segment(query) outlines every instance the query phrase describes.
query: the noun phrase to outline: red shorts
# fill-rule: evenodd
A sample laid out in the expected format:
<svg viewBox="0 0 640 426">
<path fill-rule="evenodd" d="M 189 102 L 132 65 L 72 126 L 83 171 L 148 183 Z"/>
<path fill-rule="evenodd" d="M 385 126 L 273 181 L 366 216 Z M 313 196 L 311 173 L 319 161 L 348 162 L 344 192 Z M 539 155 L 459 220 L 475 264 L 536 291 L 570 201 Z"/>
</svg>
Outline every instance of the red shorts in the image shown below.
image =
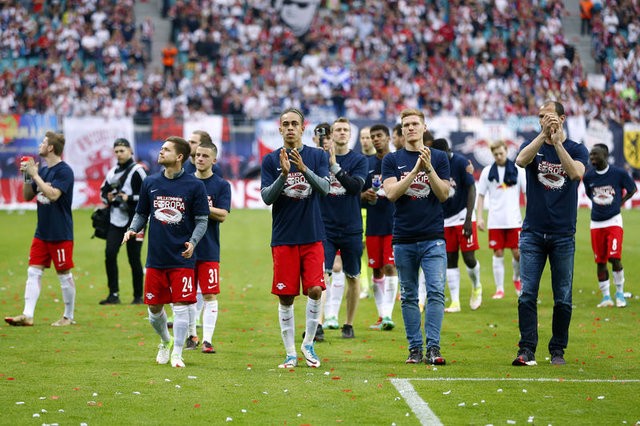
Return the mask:
<svg viewBox="0 0 640 426">
<path fill-rule="evenodd" d="M 387 235 L 383 236 L 366 236 L 366 244 L 368 259 L 368 263 L 369 267 L 376 269 L 382 268 L 385 265 L 394 265 L 394 258 L 392 246 L 392 235 Z"/>
<path fill-rule="evenodd" d="M 144 288 L 144 296 L 145 304 L 156 305 L 181 302 L 184 303 L 196 303 L 196 287 L 194 281 L 194 270 L 190 268 L 171 268 L 165 269 L 147 268 L 146 272 Z"/>
<path fill-rule="evenodd" d="M 325 289 L 324 274 L 324 251 L 322 242 L 315 242 L 309 244 L 276 246 L 272 247 L 273 266 L 274 270 L 272 288 L 272 294 L 284 296 L 296 296 L 300 294 L 300 283 L 302 283 L 303 294 L 307 296 L 309 288 L 319 286 Z"/>
<path fill-rule="evenodd" d="M 205 261 L 196 261 L 195 275 L 201 294 L 220 294 L 219 279 L 219 262 Z"/>
<path fill-rule="evenodd" d="M 489 248 L 493 250 L 497 250 L 507 248 L 514 249 L 518 249 L 519 245 L 519 239 L 521 228 L 512 228 L 510 229 L 489 229 L 488 233 L 489 239 Z"/>
<path fill-rule="evenodd" d="M 43 266 L 46 268 L 50 267 L 52 261 L 56 271 L 65 271 L 74 268 L 73 257 L 73 240 L 51 241 L 44 241 L 34 237 L 30 248 L 29 261 L 29 266 Z"/>
<path fill-rule="evenodd" d="M 463 225 L 459 225 L 450 227 L 445 227 L 444 230 L 446 245 L 446 252 L 457 252 L 459 248 L 463 252 L 475 251 L 479 249 L 479 244 L 477 238 L 477 227 L 476 222 L 472 222 L 472 235 L 468 238 L 463 235 Z"/>
<path fill-rule="evenodd" d="M 622 227 L 616 226 L 611 226 L 611 227 L 591 229 L 591 241 L 596 263 L 605 263 L 610 259 L 621 259 L 623 238 L 624 231 Z"/>
</svg>

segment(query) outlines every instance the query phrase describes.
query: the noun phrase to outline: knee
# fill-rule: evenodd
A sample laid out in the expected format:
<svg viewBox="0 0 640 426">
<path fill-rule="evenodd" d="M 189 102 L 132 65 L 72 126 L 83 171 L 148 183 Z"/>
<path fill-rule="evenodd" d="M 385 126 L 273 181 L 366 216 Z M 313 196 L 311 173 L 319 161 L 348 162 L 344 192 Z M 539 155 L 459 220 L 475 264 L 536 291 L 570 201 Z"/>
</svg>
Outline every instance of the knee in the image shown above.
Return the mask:
<svg viewBox="0 0 640 426">
<path fill-rule="evenodd" d="M 322 294 L 322 287 L 318 286 L 313 286 L 315 287 L 311 287 L 308 291 L 308 297 L 314 300 L 318 300 L 321 298 Z"/>
</svg>

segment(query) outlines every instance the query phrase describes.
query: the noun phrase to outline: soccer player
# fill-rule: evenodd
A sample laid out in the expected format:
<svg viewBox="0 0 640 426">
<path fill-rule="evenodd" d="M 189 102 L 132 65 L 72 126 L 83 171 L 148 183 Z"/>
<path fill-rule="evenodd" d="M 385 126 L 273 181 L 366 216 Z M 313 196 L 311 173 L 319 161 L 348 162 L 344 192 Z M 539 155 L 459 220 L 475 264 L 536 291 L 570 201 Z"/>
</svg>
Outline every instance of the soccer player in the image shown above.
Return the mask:
<svg viewBox="0 0 640 426">
<path fill-rule="evenodd" d="M 378 314 L 378 321 L 369 328 L 375 329 L 392 330 L 395 326 L 392 315 L 398 288 L 398 279 L 393 256 L 392 238 L 394 205 L 387 199 L 382 182 L 382 160 L 390 151 L 389 145 L 390 139 L 389 130 L 384 124 L 375 124 L 369 129 L 373 145 L 376 151 L 376 155 L 368 157 L 369 173 L 361 197 L 363 206 L 367 209 L 366 222 L 366 243 L 369 268 L 373 268 L 373 292 Z"/>
<path fill-rule="evenodd" d="M 611 263 L 614 284 L 616 288 L 615 303 L 617 307 L 625 307 L 627 303 L 624 296 L 624 272 L 621 260 L 623 237 L 623 223 L 620 211 L 622 205 L 634 195 L 637 190 L 635 183 L 626 171 L 621 168 L 608 164 L 609 151 L 607 145 L 598 143 L 594 145 L 589 155 L 593 168 L 585 173 L 583 180 L 586 193 L 592 202 L 591 220 L 590 224 L 592 248 L 597 266 L 597 275 L 603 299 L 596 307 L 607 307 L 615 305 L 610 295 L 610 283 L 607 262 Z"/>
<path fill-rule="evenodd" d="M 297 366 L 297 353 L 295 347 L 294 299 L 300 294 L 301 283 L 303 294 L 307 296 L 305 336 L 300 347 L 308 367 L 320 367 L 320 360 L 314 350 L 314 339 L 321 314 L 321 296 L 325 287 L 323 266 L 324 256 L 322 243 L 325 233 L 320 210 L 321 197 L 329 192 L 329 172 L 327 155 L 320 149 L 303 145 L 304 115 L 294 107 L 281 112 L 279 131 L 283 138 L 283 146 L 263 157 L 261 173 L 261 196 L 266 205 L 272 205 L 272 236 L 271 240 L 273 267 L 272 293 L 279 298 L 278 316 L 286 355 L 284 362 L 278 368 L 292 368 Z"/>
<path fill-rule="evenodd" d="M 536 365 L 535 354 L 538 342 L 538 321 L 537 308 L 540 280 L 548 256 L 551 272 L 551 284 L 554 300 L 552 324 L 552 336 L 548 345 L 552 365 L 565 365 L 564 350 L 568 345 L 569 328 L 572 311 L 572 289 L 575 249 L 575 235 L 577 216 L 577 190 L 588 160 L 588 151 L 584 146 L 567 138 L 562 127 L 566 119 L 563 104 L 553 101 L 546 101 L 539 110 L 540 132 L 532 141 L 523 143 L 515 162 L 526 170 L 527 200 L 526 212 L 520 239 L 522 289 L 518 301 L 519 326 L 520 332 L 519 350 L 512 364 L 516 366 Z"/>
<path fill-rule="evenodd" d="M 219 310 L 217 296 L 220 292 L 219 270 L 220 254 L 220 237 L 219 224 L 224 222 L 230 212 L 231 200 L 231 188 L 228 182 L 213 173 L 213 167 L 216 161 L 217 149 L 216 144 L 203 142 L 196 150 L 195 162 L 196 168 L 195 176 L 204 183 L 208 195 L 209 217 L 207 231 L 195 250 L 196 262 L 195 275 L 199 290 L 204 299 L 202 327 L 203 325 L 203 334 L 202 353 L 216 353 L 212 343 L 212 339 L 216 324 Z M 194 317 L 190 324 L 190 337 L 186 342 L 198 342 L 196 331 L 196 322 Z M 197 317 L 200 313 L 195 305 L 189 305 L 191 314 Z"/>
<path fill-rule="evenodd" d="M 329 147 L 330 185 L 329 196 L 320 204 L 327 237 L 324 243 L 325 265 L 333 265 L 336 253 L 339 249 L 347 284 L 346 293 L 347 306 L 345 322 L 342 327 L 342 338 L 354 338 L 353 322 L 360 295 L 360 279 L 361 259 L 363 250 L 362 237 L 363 230 L 360 200 L 360 196 L 367 174 L 367 160 L 362 154 L 352 151 L 348 145 L 351 133 L 349 120 L 342 117 L 333 122 L 331 133 L 332 143 Z M 332 269 L 326 269 L 325 280 L 326 282 Z M 325 315 L 327 323 L 331 317 L 325 308 Z M 326 304 L 328 308 L 332 298 L 328 294 Z M 338 303 L 334 314 L 340 307 Z"/>
<path fill-rule="evenodd" d="M 395 149 L 395 151 L 402 149 L 405 145 L 405 141 L 404 137 L 402 133 L 402 126 L 400 123 L 395 125 L 392 132 L 392 136 L 391 141 Z"/>
<path fill-rule="evenodd" d="M 372 140 L 370 132 L 370 127 L 365 127 L 360 130 L 359 139 L 361 147 L 361 153 L 366 156 L 371 156 L 376 154 L 376 150 L 372 144 Z"/>
<path fill-rule="evenodd" d="M 182 354 L 189 327 L 189 305 L 196 303 L 196 286 L 194 274 L 195 260 L 193 256 L 195 248 L 207 230 L 208 217 L 210 212 L 205 187 L 202 181 L 185 172 L 181 164 L 189 158 L 190 150 L 188 142 L 181 137 L 171 136 L 164 141 L 158 156 L 158 163 L 165 168 L 160 172 L 148 177 L 144 180 L 134 218 L 123 238 L 123 245 L 143 228 L 149 218 L 147 261 L 144 292 L 151 325 L 161 339 L 156 359 L 157 364 L 166 364 L 171 361 L 171 367 L 185 367 Z M 174 316 L 173 327 L 174 339 L 169 334 L 164 304 L 172 303 Z"/>
<path fill-rule="evenodd" d="M 507 156 L 507 147 L 504 141 L 498 141 L 491 144 L 490 148 L 495 161 L 492 165 L 486 167 L 482 170 L 477 187 L 478 196 L 477 201 L 477 228 L 484 232 L 488 226 L 489 248 L 493 250 L 493 273 L 496 291 L 492 299 L 502 299 L 504 295 L 504 277 L 505 273 L 504 260 L 504 252 L 506 248 L 511 249 L 512 256 L 513 282 L 518 297 L 521 289 L 520 278 L 520 253 L 518 248 L 519 236 L 522 224 L 522 218 L 520 210 L 520 194 L 526 192 L 526 179 L 524 170 L 516 166 Z M 488 200 L 488 219 L 485 226 L 484 216 L 485 196 Z"/>
<path fill-rule="evenodd" d="M 478 309 L 482 301 L 482 286 L 480 280 L 480 265 L 475 256 L 475 251 L 479 249 L 474 211 L 476 190 L 474 177 L 467 170 L 469 163 L 467 159 L 460 155 L 452 152 L 447 140 L 441 138 L 434 140 L 432 148 L 445 152 L 449 159 L 451 176 L 450 183 L 449 197 L 443 205 L 445 234 L 447 257 L 447 279 L 451 296 L 451 304 L 444 312 L 460 312 L 461 308 L 459 299 L 460 281 L 460 271 L 458 267 L 458 254 L 460 250 L 472 285 L 472 290 L 469 304 L 472 310 Z"/>
<path fill-rule="evenodd" d="M 52 262 L 56 270 L 61 287 L 64 304 L 63 317 L 50 325 L 55 326 L 68 326 L 74 324 L 74 311 L 76 290 L 73 276 L 71 270 L 74 266 L 73 257 L 73 222 L 71 209 L 73 196 L 74 174 L 69 165 L 61 159 L 65 143 L 64 135 L 48 131 L 40 145 L 38 153 L 45 164 L 39 169 L 33 158 L 23 159 L 19 167 L 26 177 L 23 187 L 23 196 L 26 202 L 36 198 L 38 220 L 34 237 L 31 244 L 25 291 L 25 302 L 23 314 L 12 317 L 4 317 L 7 323 L 14 326 L 32 326 L 35 309 L 41 290 L 41 282 L 44 269 L 50 267 Z"/>
<path fill-rule="evenodd" d="M 447 199 L 449 192 L 449 162 L 445 153 L 425 147 L 423 143 L 423 134 L 426 129 L 423 112 L 416 109 L 404 109 L 401 114 L 402 129 L 405 140 L 405 148 L 385 156 L 382 164 L 383 186 L 388 199 L 395 204 L 392 242 L 395 262 L 401 286 L 401 306 L 409 349 L 409 356 L 405 363 L 414 364 L 424 362 L 440 366 L 446 363 L 440 352 L 440 334 L 444 311 L 444 294 L 446 267 L 446 255 L 444 235 L 444 220 L 441 203 Z M 426 335 L 427 356 L 423 359 L 423 335 L 421 329 L 421 314 L 418 302 L 418 276 L 421 266 L 426 278 L 427 300 L 424 325 Z"/>
<path fill-rule="evenodd" d="M 183 164 L 183 168 L 185 169 L 185 173 L 190 174 L 194 174 L 196 171 L 195 160 L 196 150 L 198 146 L 202 143 L 214 143 L 209 133 L 203 130 L 194 130 L 187 140 L 190 146 L 190 156 L 188 160 Z M 223 178 L 222 170 L 216 162 L 213 166 L 213 173 Z"/>
<path fill-rule="evenodd" d="M 134 215 L 143 181 L 147 175 L 143 167 L 134 161 L 132 148 L 128 140 L 119 137 L 113 144 L 113 150 L 118 164 L 109 170 L 101 187 L 101 199 L 110 207 L 110 221 L 106 237 L 105 262 L 109 292 L 108 296 L 99 302 L 100 305 L 120 304 L 119 290 L 118 257 L 122 239 Z M 144 275 L 141 259 L 141 252 L 143 241 L 143 232 L 138 237 L 127 242 L 126 248 L 128 261 L 130 265 L 133 289 L 133 297 L 132 304 L 144 304 L 142 296 Z"/>
</svg>

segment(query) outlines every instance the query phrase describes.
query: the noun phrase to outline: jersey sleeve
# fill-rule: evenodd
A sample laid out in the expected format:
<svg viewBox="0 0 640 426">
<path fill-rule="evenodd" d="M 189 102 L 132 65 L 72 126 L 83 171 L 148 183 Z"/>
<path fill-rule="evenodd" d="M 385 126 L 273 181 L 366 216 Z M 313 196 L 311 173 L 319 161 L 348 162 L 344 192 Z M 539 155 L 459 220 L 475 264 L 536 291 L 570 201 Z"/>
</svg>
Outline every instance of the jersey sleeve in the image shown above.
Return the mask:
<svg viewBox="0 0 640 426">
<path fill-rule="evenodd" d="M 275 166 L 273 162 L 274 155 L 268 154 L 264 159 L 262 163 L 261 172 L 261 188 L 265 188 L 270 186 L 276 180 L 277 176 L 277 171 Z"/>
<path fill-rule="evenodd" d="M 389 153 L 383 158 L 382 165 L 382 177 L 383 181 L 389 178 L 393 177 L 397 178 L 396 171 L 396 153 Z"/>
<path fill-rule="evenodd" d="M 215 207 L 226 210 L 227 212 L 231 212 L 231 191 L 229 182 L 222 180 L 221 187 L 217 198 Z"/>
<path fill-rule="evenodd" d="M 483 169 L 481 173 L 476 187 L 478 196 L 479 195 L 483 195 L 483 196 L 487 193 L 488 189 L 488 182 L 489 184 L 488 177 L 489 171 L 491 166 L 488 166 Z"/>
</svg>

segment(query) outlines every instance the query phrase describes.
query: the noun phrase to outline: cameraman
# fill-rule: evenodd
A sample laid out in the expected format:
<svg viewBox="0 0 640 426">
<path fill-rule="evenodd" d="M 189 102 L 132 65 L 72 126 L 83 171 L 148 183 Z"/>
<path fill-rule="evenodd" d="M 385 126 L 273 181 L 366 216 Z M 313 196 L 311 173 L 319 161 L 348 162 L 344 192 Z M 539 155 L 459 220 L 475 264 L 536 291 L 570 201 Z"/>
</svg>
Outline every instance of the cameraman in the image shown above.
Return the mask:
<svg viewBox="0 0 640 426">
<path fill-rule="evenodd" d="M 108 280 L 109 294 L 106 299 L 99 301 L 101 305 L 120 304 L 119 285 L 117 257 L 124 234 L 133 218 L 138 200 L 142 182 L 147 176 L 145 171 L 141 165 L 134 162 L 132 150 L 129 141 L 123 138 L 117 138 L 114 143 L 114 152 L 117 162 L 117 166 L 109 170 L 101 188 L 101 199 L 110 206 L 110 224 L 106 239 L 105 262 Z M 127 241 L 127 255 L 132 272 L 133 294 L 132 304 L 143 304 L 143 271 L 141 260 L 142 237 Z"/>
</svg>

